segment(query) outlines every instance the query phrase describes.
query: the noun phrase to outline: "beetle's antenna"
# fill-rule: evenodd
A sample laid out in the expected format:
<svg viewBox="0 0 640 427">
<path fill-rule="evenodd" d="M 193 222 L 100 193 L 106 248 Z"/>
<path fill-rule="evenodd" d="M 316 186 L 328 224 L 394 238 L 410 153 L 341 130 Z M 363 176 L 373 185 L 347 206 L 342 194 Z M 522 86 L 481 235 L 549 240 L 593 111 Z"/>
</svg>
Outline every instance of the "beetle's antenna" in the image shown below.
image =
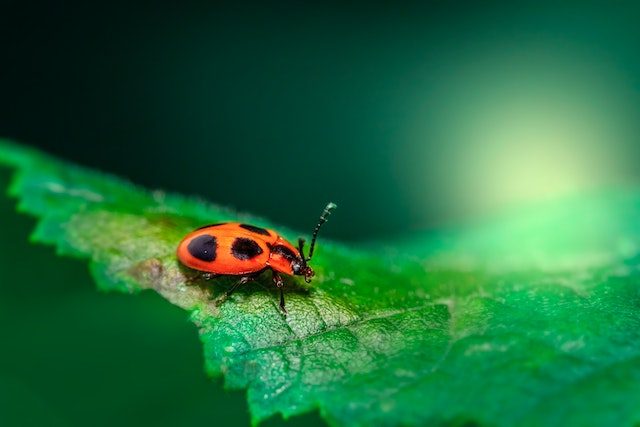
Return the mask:
<svg viewBox="0 0 640 427">
<path fill-rule="evenodd" d="M 316 240 L 319 231 L 321 227 L 328 219 L 328 217 L 331 213 L 331 211 L 338 207 L 334 202 L 329 202 L 322 213 L 318 222 L 314 230 L 313 235 L 310 246 L 308 256 L 305 261 L 311 260 L 313 253 Z"/>
<path fill-rule="evenodd" d="M 304 245 L 305 241 L 304 239 L 300 237 L 298 240 L 298 249 L 303 262 L 304 266 L 306 266 L 306 262 L 307 260 L 304 254 Z"/>
</svg>

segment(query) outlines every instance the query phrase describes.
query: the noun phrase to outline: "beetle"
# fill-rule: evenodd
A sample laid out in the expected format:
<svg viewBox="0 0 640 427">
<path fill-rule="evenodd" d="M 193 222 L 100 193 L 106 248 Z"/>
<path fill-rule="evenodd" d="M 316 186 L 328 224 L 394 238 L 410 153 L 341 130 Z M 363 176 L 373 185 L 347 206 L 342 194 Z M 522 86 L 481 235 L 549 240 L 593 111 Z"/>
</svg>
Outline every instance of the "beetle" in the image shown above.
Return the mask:
<svg viewBox="0 0 640 427">
<path fill-rule="evenodd" d="M 280 291 L 280 309 L 286 313 L 283 289 L 284 283 L 281 274 L 303 276 L 308 284 L 314 275 L 314 270 L 309 266 L 319 231 L 337 205 L 333 203 L 328 203 L 322 213 L 313 233 L 308 255 L 304 254 L 305 239 L 299 238 L 297 248 L 273 230 L 243 223 L 233 222 L 220 223 L 203 226 L 186 235 L 177 247 L 177 256 L 180 262 L 187 267 L 215 276 L 240 276 L 239 280 L 226 292 L 226 297 L 230 296 L 238 287 L 251 281 L 266 270 L 271 270 L 273 283 Z"/>
</svg>

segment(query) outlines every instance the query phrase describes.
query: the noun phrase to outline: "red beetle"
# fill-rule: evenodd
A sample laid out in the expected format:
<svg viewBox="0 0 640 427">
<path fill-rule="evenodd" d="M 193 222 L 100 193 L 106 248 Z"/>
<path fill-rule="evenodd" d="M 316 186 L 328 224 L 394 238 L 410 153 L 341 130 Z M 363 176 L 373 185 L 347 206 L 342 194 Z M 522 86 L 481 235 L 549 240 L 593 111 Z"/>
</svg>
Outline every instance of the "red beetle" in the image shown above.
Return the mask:
<svg viewBox="0 0 640 427">
<path fill-rule="evenodd" d="M 204 226 L 188 234 L 180 243 L 177 250 L 178 259 L 187 267 L 214 275 L 241 276 L 225 295 L 230 296 L 241 285 L 253 280 L 266 269 L 272 270 L 272 279 L 275 286 L 280 289 L 280 307 L 286 313 L 281 274 L 304 276 L 306 282 L 310 282 L 315 273 L 308 263 L 312 257 L 317 236 L 321 227 L 326 221 L 331 212 L 337 205 L 330 202 L 325 208 L 314 230 L 308 256 L 304 255 L 304 239 L 299 238 L 297 248 L 273 230 L 236 222 L 221 223 Z"/>
</svg>

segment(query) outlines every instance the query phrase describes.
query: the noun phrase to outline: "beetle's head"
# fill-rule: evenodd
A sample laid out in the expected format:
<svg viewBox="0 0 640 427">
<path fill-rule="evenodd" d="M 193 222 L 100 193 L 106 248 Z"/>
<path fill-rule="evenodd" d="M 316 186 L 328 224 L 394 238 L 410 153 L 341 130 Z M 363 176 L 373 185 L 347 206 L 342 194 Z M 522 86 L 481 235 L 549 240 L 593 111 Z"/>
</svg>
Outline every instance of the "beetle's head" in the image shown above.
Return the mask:
<svg viewBox="0 0 640 427">
<path fill-rule="evenodd" d="M 312 280 L 311 279 L 315 274 L 312 268 L 307 264 L 307 260 L 302 255 L 301 258 L 296 259 L 292 261 L 291 266 L 294 274 L 297 275 L 304 276 L 305 281 L 308 283 Z"/>
<path fill-rule="evenodd" d="M 311 279 L 315 274 L 313 270 L 310 266 L 306 266 L 302 268 L 301 275 L 303 275 L 305 280 L 305 282 L 310 283 L 311 281 Z"/>
</svg>

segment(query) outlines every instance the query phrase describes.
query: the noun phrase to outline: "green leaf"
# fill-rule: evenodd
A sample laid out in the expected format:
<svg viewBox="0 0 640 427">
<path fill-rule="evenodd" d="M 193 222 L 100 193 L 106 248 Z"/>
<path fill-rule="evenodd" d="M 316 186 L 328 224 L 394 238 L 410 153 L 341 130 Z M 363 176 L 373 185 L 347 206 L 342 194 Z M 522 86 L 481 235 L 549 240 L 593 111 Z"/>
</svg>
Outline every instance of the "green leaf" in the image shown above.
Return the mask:
<svg viewBox="0 0 640 427">
<path fill-rule="evenodd" d="M 9 192 L 19 199 L 19 209 L 40 218 L 32 240 L 55 245 L 60 254 L 87 258 L 100 289 L 130 292 L 153 289 L 172 303 L 190 311 L 204 346 L 206 369 L 213 376 L 224 375 L 228 388 L 246 388 L 254 423 L 278 413 L 288 417 L 318 408 L 325 419 L 335 425 L 457 425 L 471 422 L 491 426 L 532 425 L 632 425 L 640 421 L 640 192 L 634 190 L 602 192 L 515 210 L 493 220 L 389 244 L 356 249 L 322 239 L 313 262 L 318 275 L 310 287 L 291 277 L 286 293 L 289 315 L 285 317 L 277 307 L 277 293 L 267 278 L 242 289 L 221 305 L 215 300 L 233 283 L 233 279 L 206 281 L 178 264 L 174 252 L 183 235 L 199 225 L 233 219 L 276 228 L 289 240 L 299 236 L 291 230 L 193 198 L 145 190 L 123 180 L 63 162 L 31 149 L 5 141 L 0 143 L 0 163 L 17 170 Z"/>
</svg>

